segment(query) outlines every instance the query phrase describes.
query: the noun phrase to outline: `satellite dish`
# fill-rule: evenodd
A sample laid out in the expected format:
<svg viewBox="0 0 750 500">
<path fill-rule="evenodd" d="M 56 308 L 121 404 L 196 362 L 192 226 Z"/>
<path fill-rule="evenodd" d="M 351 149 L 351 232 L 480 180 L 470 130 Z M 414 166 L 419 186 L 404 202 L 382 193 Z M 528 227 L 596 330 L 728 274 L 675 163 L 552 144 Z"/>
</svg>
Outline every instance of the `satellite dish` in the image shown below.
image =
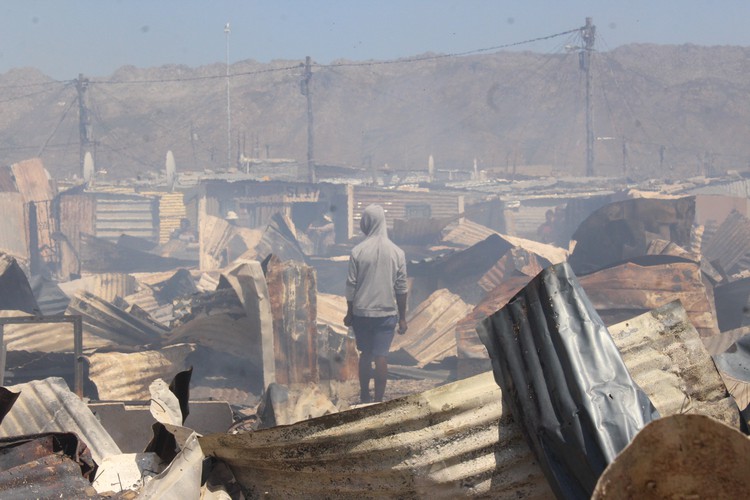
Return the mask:
<svg viewBox="0 0 750 500">
<path fill-rule="evenodd" d="M 166 156 L 165 168 L 166 170 L 166 182 L 168 190 L 173 191 L 176 179 L 176 169 L 174 156 L 171 150 L 168 150 Z"/>
<path fill-rule="evenodd" d="M 87 151 L 84 157 L 83 167 L 83 171 L 82 175 L 85 182 L 90 183 L 93 177 L 95 169 L 94 162 L 91 153 Z"/>
</svg>

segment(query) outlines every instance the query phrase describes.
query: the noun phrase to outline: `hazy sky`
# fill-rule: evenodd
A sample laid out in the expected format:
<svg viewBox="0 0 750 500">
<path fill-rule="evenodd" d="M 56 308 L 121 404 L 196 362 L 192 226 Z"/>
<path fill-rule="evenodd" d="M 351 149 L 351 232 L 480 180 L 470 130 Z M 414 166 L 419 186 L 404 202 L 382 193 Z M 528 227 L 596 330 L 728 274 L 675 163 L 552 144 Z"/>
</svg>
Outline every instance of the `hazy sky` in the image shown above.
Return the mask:
<svg viewBox="0 0 750 500">
<path fill-rule="evenodd" d="M 586 17 L 592 17 L 598 33 L 597 49 L 606 51 L 627 43 L 722 45 L 750 45 L 750 2 L 746 0 L 384 0 L 373 1 L 357 0 L 0 0 L 0 74 L 17 67 L 34 67 L 59 80 L 73 79 L 80 73 L 93 77 L 106 77 L 123 65 L 149 67 L 167 64 L 201 65 L 225 61 L 226 46 L 225 23 L 230 21 L 229 62 L 250 59 L 265 62 L 275 59 L 302 60 L 308 55 L 320 64 L 336 60 L 394 59 L 431 52 L 455 53 L 508 44 L 582 27 Z M 552 52 L 560 40 L 525 45 L 520 48 L 541 52 Z"/>
</svg>

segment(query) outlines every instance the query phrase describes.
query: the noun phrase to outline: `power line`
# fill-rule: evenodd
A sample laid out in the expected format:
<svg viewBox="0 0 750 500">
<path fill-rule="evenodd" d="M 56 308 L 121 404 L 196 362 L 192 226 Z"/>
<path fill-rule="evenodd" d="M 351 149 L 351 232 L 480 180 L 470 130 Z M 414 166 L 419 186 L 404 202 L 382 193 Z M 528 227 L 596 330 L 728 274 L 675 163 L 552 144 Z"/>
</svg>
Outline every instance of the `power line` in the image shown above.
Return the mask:
<svg viewBox="0 0 750 500">
<path fill-rule="evenodd" d="M 448 58 L 458 57 L 503 49 L 532 43 L 545 40 L 581 31 L 579 27 L 575 29 L 569 30 L 551 35 L 496 46 L 478 49 L 462 52 L 443 54 L 419 56 L 392 60 L 374 61 L 354 63 L 341 63 L 325 65 L 316 64 L 317 67 L 346 67 L 369 66 L 396 64 L 400 64 Z"/>
<path fill-rule="evenodd" d="M 419 56 L 389 60 L 330 64 L 313 64 L 313 66 L 320 68 L 349 67 L 372 66 L 396 64 L 402 64 L 432 60 L 459 57 L 504 49 L 551 39 L 581 31 L 577 28 L 558 33 L 511 43 L 461 52 L 443 54 Z M 110 85 L 172 83 L 191 81 L 206 81 L 223 79 L 227 78 L 227 74 L 195 77 L 124 81 L 112 80 L 91 80 L 91 83 Z M 300 63 L 291 66 L 233 73 L 228 77 L 233 78 L 269 73 L 297 70 L 304 64 Z"/>
</svg>

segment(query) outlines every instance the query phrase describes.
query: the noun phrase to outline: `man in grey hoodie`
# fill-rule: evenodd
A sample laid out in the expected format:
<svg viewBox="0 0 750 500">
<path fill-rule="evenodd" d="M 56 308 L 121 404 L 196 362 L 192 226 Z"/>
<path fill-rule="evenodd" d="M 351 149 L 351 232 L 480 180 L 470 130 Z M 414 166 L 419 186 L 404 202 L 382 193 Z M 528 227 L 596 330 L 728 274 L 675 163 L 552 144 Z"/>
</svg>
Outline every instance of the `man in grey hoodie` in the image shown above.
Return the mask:
<svg viewBox="0 0 750 500">
<path fill-rule="evenodd" d="M 384 210 L 380 205 L 369 205 L 363 213 L 360 224 L 361 230 L 366 236 L 365 240 L 354 247 L 350 256 L 346 287 L 347 311 L 344 324 L 353 328 L 360 356 L 359 363 L 360 396 L 363 403 L 370 402 L 369 384 L 372 376 L 372 363 L 375 362 L 375 402 L 383 401 L 388 372 L 387 357 L 396 326 L 400 335 L 407 331 L 406 314 L 407 288 L 405 253 L 388 238 Z"/>
</svg>

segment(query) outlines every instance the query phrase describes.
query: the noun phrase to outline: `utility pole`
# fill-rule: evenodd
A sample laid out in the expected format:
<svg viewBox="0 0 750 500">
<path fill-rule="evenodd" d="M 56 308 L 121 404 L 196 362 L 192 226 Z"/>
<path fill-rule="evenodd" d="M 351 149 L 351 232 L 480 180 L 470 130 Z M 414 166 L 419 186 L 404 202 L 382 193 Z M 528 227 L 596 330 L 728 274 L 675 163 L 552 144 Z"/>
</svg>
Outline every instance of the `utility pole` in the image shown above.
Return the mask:
<svg viewBox="0 0 750 500">
<path fill-rule="evenodd" d="M 89 83 L 89 78 L 85 78 L 80 73 L 76 83 L 76 87 L 78 96 L 79 112 L 79 165 L 82 173 L 83 171 L 85 154 L 88 150 L 91 138 L 91 124 L 86 103 L 86 93 Z"/>
<path fill-rule="evenodd" d="M 308 182 L 312 183 L 316 183 L 316 176 L 313 149 L 313 121 L 312 98 L 310 90 L 310 82 L 312 77 L 311 64 L 311 58 L 307 55 L 305 62 L 303 79 L 301 83 L 301 93 L 306 96 L 307 108 L 307 130 L 308 134 L 307 160 Z"/>
<path fill-rule="evenodd" d="M 231 168 L 231 116 L 230 93 L 230 82 L 229 59 L 229 36 L 231 32 L 229 21 L 225 25 L 224 30 L 226 41 L 226 55 L 225 59 L 226 73 L 226 93 L 227 115 L 227 169 Z"/>
<path fill-rule="evenodd" d="M 595 27 L 592 23 L 592 18 L 587 17 L 585 26 L 581 28 L 581 34 L 584 44 L 579 54 L 579 62 L 581 69 L 585 72 L 586 80 L 586 177 L 594 176 L 594 142 L 593 119 L 592 81 L 591 62 L 591 57 L 594 50 L 595 34 Z"/>
</svg>

